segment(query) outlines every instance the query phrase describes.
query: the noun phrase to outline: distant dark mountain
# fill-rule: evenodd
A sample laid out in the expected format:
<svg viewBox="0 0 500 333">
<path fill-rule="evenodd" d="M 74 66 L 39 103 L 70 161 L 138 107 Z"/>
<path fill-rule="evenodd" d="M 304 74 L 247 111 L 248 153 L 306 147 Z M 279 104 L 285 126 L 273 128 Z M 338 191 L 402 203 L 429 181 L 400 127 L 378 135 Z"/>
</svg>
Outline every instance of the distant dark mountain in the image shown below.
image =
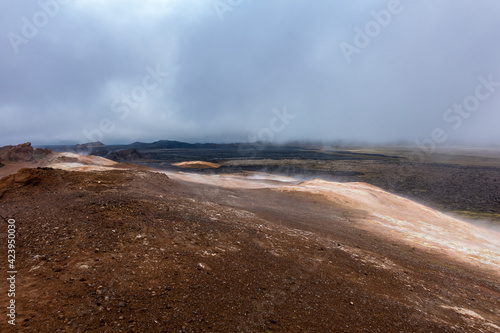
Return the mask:
<svg viewBox="0 0 500 333">
<path fill-rule="evenodd" d="M 74 146 L 73 147 L 74 150 L 86 150 L 99 147 L 105 147 L 105 146 L 102 142 L 98 141 L 96 142 L 91 142 L 82 144 L 78 144 Z"/>
<path fill-rule="evenodd" d="M 114 151 L 107 154 L 104 157 L 111 160 L 118 162 L 123 162 L 136 161 L 144 158 L 142 154 L 140 154 L 138 150 L 134 148 L 129 148 L 127 149 Z M 91 154 L 94 155 L 96 154 Z"/>
<path fill-rule="evenodd" d="M 105 157 L 108 154 L 120 150 L 131 149 L 135 149 L 138 151 L 142 151 L 162 149 L 214 149 L 218 150 L 223 149 L 228 149 L 233 150 L 237 149 L 240 144 L 226 144 L 204 143 L 197 143 L 193 144 L 174 140 L 161 140 L 152 143 L 136 142 L 129 144 L 118 144 L 106 145 L 101 142 L 92 142 L 74 145 L 45 145 L 39 147 L 47 148 L 57 152 L 72 152 L 82 154 L 88 154 Z"/>
<path fill-rule="evenodd" d="M 139 142 L 128 145 L 129 147 L 139 149 L 158 149 L 179 148 L 193 148 L 195 145 L 183 142 L 178 141 L 166 140 L 161 140 L 151 143 L 145 143 Z"/>
<path fill-rule="evenodd" d="M 228 144 L 200 143 L 192 144 L 178 141 L 170 140 L 162 140 L 151 143 L 135 142 L 129 145 L 111 146 L 109 147 L 125 149 L 128 148 L 133 148 L 139 150 L 162 149 L 179 149 L 202 148 L 223 148 L 234 147 L 234 144 Z"/>
</svg>

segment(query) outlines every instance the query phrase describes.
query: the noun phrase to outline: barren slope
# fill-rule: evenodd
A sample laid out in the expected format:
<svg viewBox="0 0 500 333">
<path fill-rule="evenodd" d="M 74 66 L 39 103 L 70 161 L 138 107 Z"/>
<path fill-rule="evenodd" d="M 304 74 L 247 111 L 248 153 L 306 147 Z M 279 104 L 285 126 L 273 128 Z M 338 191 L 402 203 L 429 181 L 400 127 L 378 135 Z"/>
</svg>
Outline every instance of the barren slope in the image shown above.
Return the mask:
<svg viewBox="0 0 500 333">
<path fill-rule="evenodd" d="M 500 287 L 497 273 L 484 262 L 455 260 L 433 248 L 413 246 L 405 240 L 405 235 L 397 232 L 391 237 L 366 227 L 372 219 L 369 206 L 341 205 L 332 201 L 331 192 L 314 194 L 302 190 L 290 180 L 259 176 L 231 180 L 231 186 L 216 186 L 218 182 L 204 180 L 198 176 L 198 183 L 188 182 L 190 176 L 179 174 L 170 178 L 161 173 L 127 170 L 81 172 L 47 169 L 23 169 L 17 175 L 0 180 L 0 214 L 16 219 L 18 228 L 18 327 L 26 331 L 191 332 L 276 331 L 291 332 L 497 332 L 500 328 Z M 6 248 L 6 229 L 0 232 L 0 246 Z M 6 293 L 1 293 L 0 303 L 7 304 Z M 0 331 L 7 328 L 5 320 L 0 323 Z M 288 180 L 287 191 L 281 188 Z"/>
</svg>

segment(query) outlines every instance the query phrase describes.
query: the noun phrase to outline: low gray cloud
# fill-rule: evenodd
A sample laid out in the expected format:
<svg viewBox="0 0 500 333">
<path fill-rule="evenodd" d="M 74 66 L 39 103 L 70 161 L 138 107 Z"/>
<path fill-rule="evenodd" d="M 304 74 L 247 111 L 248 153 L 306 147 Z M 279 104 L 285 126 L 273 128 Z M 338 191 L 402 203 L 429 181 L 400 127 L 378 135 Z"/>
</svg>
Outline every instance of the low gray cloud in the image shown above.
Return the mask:
<svg viewBox="0 0 500 333">
<path fill-rule="evenodd" d="M 276 108 L 297 116 L 282 129 L 273 133 L 273 140 L 280 142 L 291 140 L 352 140 L 378 143 L 430 139 L 435 128 L 442 128 L 449 142 L 491 143 L 500 141 L 500 83 L 500 46 L 495 32 L 500 31 L 500 3 L 493 1 L 352 1 L 218 0 L 128 0 L 124 1 L 44 0 L 29 2 L 1 0 L 0 21 L 0 145 L 29 141 L 40 144 L 89 141 L 96 138 L 108 143 L 174 139 L 192 142 L 206 141 L 225 142 L 254 140 L 268 126 Z M 474 94 L 481 78 L 490 78 L 493 91 L 468 113 L 445 113 Z M 147 77 L 151 69 L 163 73 L 159 82 Z M 128 96 L 129 103 L 116 104 Z"/>
</svg>

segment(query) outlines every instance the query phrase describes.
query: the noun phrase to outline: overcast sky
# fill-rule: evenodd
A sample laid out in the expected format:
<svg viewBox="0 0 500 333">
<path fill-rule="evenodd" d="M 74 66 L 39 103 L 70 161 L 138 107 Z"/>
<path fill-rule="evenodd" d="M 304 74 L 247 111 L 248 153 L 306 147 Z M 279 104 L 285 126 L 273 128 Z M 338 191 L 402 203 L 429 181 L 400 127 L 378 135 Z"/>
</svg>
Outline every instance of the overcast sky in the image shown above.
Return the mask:
<svg viewBox="0 0 500 333">
<path fill-rule="evenodd" d="M 398 141 L 434 140 L 444 144 L 458 140 L 482 144 L 500 141 L 500 4 L 497 0 L 342 1 L 322 0 L 60 0 L 21 1 L 0 0 L 0 146 L 28 141 L 38 144 L 86 142 L 100 140 L 108 144 L 169 139 L 193 142 L 235 142 L 273 139 L 276 143 L 291 140 L 353 140 L 377 143 Z"/>
</svg>

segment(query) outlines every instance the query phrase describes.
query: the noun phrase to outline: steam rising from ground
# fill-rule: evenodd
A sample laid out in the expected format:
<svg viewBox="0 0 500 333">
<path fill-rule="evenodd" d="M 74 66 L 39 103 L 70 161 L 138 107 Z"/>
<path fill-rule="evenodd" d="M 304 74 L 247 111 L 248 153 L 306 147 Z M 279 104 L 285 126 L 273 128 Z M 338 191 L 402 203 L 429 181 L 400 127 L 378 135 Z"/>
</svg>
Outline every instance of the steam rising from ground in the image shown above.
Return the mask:
<svg viewBox="0 0 500 333">
<path fill-rule="evenodd" d="M 316 179 L 307 181 L 296 178 L 255 172 L 243 172 L 239 174 L 224 174 L 212 175 L 192 173 L 161 171 L 174 180 L 226 188 L 245 190 L 254 189 L 269 189 L 283 193 L 301 193 L 306 195 L 320 195 L 336 207 L 348 212 L 348 219 L 360 227 L 393 241 L 402 241 L 410 245 L 446 254 L 460 260 L 484 264 L 500 273 L 500 233 L 477 226 L 447 215 L 418 203 L 387 192 L 375 186 L 364 183 L 340 183 Z M 116 169 L 121 165 L 100 157 L 62 153 L 55 156 L 47 166 L 61 169 L 77 171 L 103 171 Z"/>
<path fill-rule="evenodd" d="M 294 178 L 261 173 L 251 173 L 247 172 L 235 175 L 208 175 L 184 173 L 167 172 L 168 176 L 173 179 L 203 184 L 208 184 L 227 188 L 256 189 L 271 189 L 282 192 L 297 192 L 321 195 L 330 201 L 334 205 L 349 211 L 365 211 L 365 217 L 352 216 L 353 221 L 360 223 L 362 228 L 393 240 L 400 240 L 415 246 L 421 247 L 450 255 L 461 260 L 474 260 L 498 270 L 500 263 L 500 233 L 482 228 L 444 214 L 438 211 L 415 202 L 387 192 L 377 187 L 364 183 L 343 183 L 331 182 L 317 179 L 304 182 Z"/>
</svg>

